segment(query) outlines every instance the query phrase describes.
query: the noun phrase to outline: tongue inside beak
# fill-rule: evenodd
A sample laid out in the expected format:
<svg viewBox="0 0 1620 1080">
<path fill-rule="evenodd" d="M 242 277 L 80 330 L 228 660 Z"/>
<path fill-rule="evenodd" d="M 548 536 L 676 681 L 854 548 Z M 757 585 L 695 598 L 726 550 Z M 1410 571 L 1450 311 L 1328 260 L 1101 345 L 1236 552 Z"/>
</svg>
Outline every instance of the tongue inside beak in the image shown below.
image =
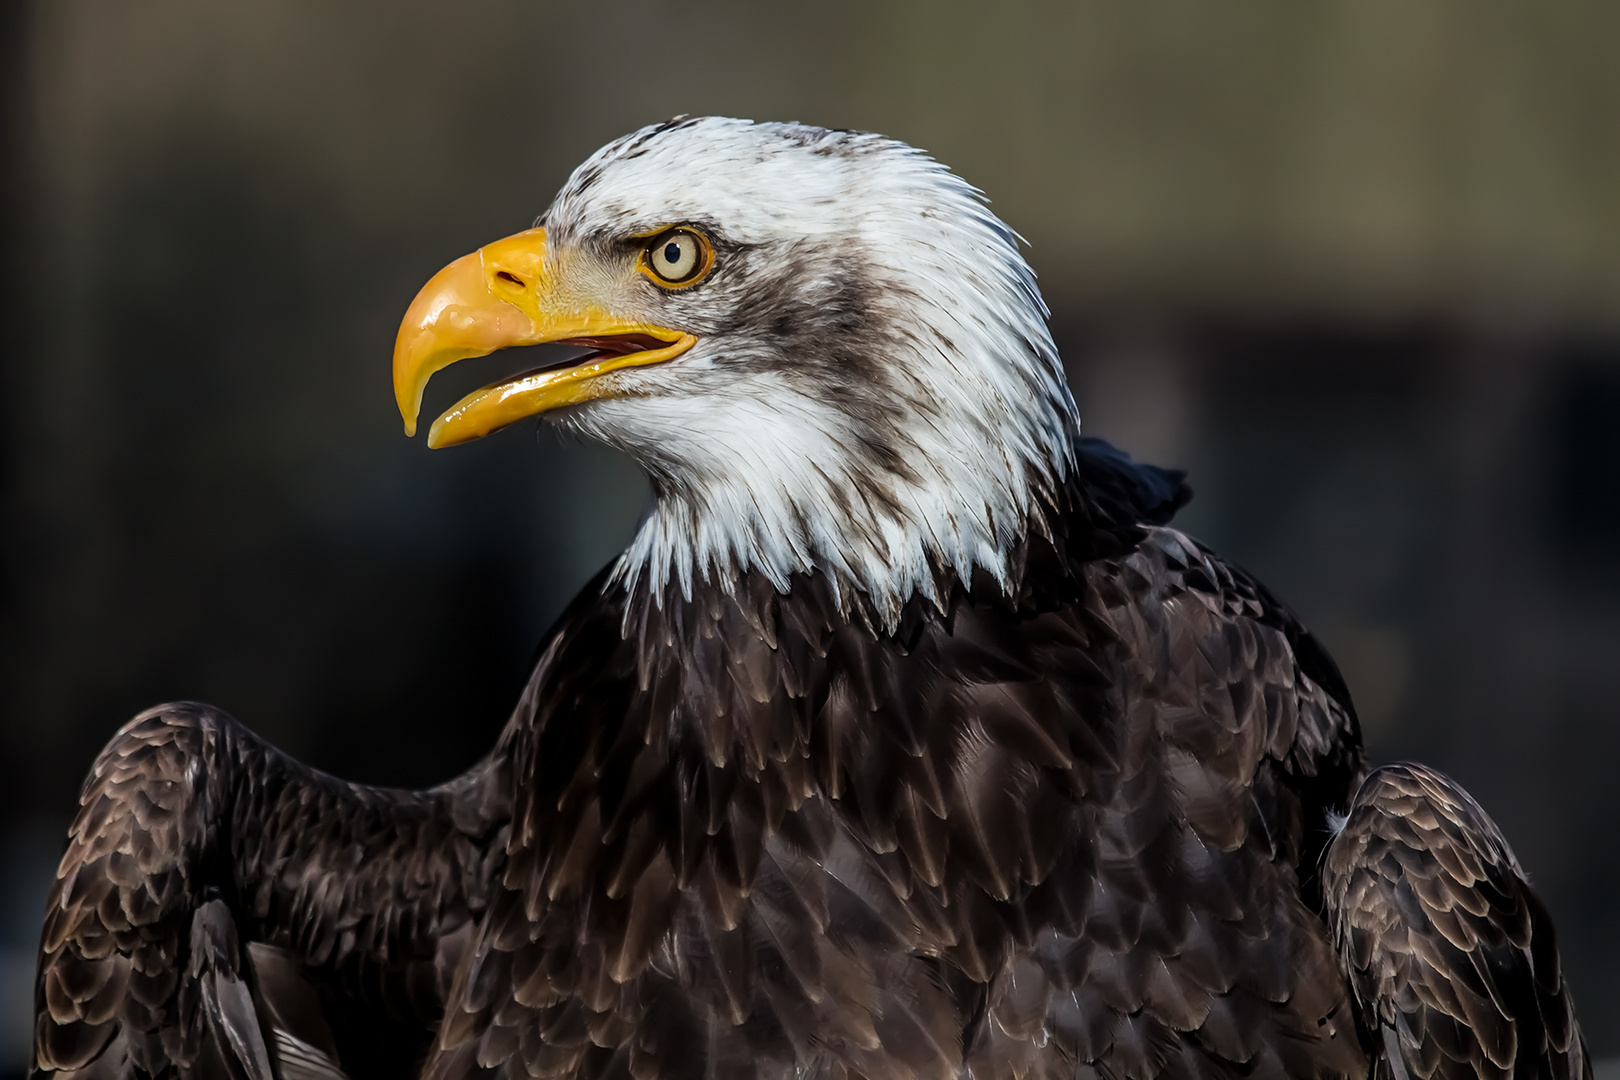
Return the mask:
<svg viewBox="0 0 1620 1080">
<path fill-rule="evenodd" d="M 696 337 L 684 333 L 671 342 L 648 335 L 557 339 L 567 344 L 586 346 L 594 350 L 584 357 L 527 372 L 469 394 L 435 421 L 428 434 L 428 446 L 435 449 L 474 440 L 526 417 L 559 408 L 619 394 L 614 380 L 602 378 L 621 369 L 665 362 L 679 356 L 696 344 Z M 641 342 L 628 341 L 630 337 L 646 338 Z"/>
</svg>

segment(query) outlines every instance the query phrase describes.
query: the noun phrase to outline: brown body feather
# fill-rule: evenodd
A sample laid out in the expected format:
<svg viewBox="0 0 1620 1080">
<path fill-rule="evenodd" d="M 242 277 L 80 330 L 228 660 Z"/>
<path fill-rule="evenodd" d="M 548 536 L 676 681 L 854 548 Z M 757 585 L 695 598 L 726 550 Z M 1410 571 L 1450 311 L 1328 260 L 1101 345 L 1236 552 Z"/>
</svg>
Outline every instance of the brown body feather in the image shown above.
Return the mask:
<svg viewBox="0 0 1620 1080">
<path fill-rule="evenodd" d="M 909 605 L 896 633 L 880 633 L 821 577 L 798 577 L 783 594 L 755 575 L 659 602 L 596 582 L 565 612 L 497 749 L 473 774 L 422 794 L 361 788 L 303 769 L 210 709 L 174 705 L 136 719 L 105 751 L 87 785 L 42 940 L 36 1066 L 69 1074 L 264 1078 L 242 1002 L 252 1000 L 268 1065 L 277 1078 L 401 1075 L 419 1061 L 426 1076 L 761 1078 L 1123 1077 L 1362 1077 L 1382 1050 L 1351 997 L 1365 972 L 1342 967 L 1323 915 L 1319 866 L 1333 809 L 1347 805 L 1364 771 L 1359 732 L 1336 669 L 1291 615 L 1252 580 L 1162 523 L 1186 496 L 1174 480 L 1083 441 L 1079 475 L 1017 554 L 1009 590 L 985 579 Z"/>
</svg>

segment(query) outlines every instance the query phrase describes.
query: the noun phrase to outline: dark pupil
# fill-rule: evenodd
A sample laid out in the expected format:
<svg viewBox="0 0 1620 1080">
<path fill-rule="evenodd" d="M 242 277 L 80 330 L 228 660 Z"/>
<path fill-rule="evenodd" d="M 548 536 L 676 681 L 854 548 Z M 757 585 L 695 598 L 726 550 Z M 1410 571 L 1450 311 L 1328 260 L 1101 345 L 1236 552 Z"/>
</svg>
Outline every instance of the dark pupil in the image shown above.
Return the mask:
<svg viewBox="0 0 1620 1080">
<path fill-rule="evenodd" d="M 679 244 L 674 241 L 670 241 L 666 246 L 664 250 L 664 255 L 667 262 L 673 265 L 679 262 L 681 255 L 681 250 Z"/>
</svg>

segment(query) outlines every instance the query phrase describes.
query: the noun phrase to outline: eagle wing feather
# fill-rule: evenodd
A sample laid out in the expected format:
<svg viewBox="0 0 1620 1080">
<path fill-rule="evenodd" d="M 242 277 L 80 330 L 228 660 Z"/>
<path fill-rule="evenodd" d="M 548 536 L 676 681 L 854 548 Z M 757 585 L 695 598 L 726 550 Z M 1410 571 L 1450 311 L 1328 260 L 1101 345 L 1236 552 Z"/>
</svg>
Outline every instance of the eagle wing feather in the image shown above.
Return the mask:
<svg viewBox="0 0 1620 1080">
<path fill-rule="evenodd" d="M 35 1070 L 90 1077 L 179 1074 L 272 1080 L 268 1067 L 292 1049 L 306 1057 L 291 1072 L 323 1071 L 312 1056 L 336 1051 L 316 1001 L 355 1003 L 378 1015 L 394 1015 L 425 1044 L 469 923 L 483 912 L 494 862 L 502 856 L 507 794 L 500 749 L 477 769 L 447 786 L 417 793 L 348 784 L 298 764 L 210 706 L 180 703 L 149 710 L 122 728 L 97 759 L 87 780 L 50 896 L 36 982 Z"/>
<path fill-rule="evenodd" d="M 1562 974 L 1551 921 L 1498 828 L 1467 792 L 1443 774 L 1419 764 L 1401 763 L 1374 770 L 1358 788 L 1341 831 L 1326 852 L 1324 876 L 1332 929 L 1365 1023 L 1380 1052 L 1378 1076 L 1395 1080 L 1527 1076 L 1559 1080 L 1591 1078 L 1591 1067 Z"/>
</svg>

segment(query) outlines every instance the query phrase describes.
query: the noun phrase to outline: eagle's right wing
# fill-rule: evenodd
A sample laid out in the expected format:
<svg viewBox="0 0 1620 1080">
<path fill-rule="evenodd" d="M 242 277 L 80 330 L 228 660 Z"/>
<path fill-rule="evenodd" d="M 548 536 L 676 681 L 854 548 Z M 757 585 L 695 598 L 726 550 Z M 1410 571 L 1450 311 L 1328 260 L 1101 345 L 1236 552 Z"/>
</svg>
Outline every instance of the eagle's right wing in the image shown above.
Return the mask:
<svg viewBox="0 0 1620 1080">
<path fill-rule="evenodd" d="M 1543 1080 L 1591 1080 L 1591 1068 L 1561 970 L 1550 917 L 1532 891 L 1503 836 L 1478 804 L 1453 781 L 1426 766 L 1407 763 L 1375 769 L 1357 791 L 1341 831 L 1325 853 L 1324 892 L 1334 935 L 1377 1058 L 1376 1080 L 1451 1080 L 1516 1077 Z"/>
<path fill-rule="evenodd" d="M 445 987 L 503 854 L 510 795 L 503 744 L 476 769 L 444 786 L 417 793 L 349 784 L 296 763 L 217 710 L 192 703 L 152 709 L 126 725 L 102 751 L 85 785 L 44 921 L 36 989 L 33 1069 L 84 1078 L 189 1077 L 241 1080 L 356 1080 L 411 1063 L 435 1028 Z"/>
</svg>

